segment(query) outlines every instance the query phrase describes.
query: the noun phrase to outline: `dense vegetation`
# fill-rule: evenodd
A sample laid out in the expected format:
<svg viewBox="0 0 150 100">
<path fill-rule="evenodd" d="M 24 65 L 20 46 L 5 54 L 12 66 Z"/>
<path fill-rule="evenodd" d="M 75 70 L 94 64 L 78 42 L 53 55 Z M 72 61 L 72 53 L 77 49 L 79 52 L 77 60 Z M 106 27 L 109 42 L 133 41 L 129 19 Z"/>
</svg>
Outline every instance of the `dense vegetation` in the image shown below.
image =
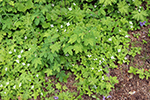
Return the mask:
<svg viewBox="0 0 150 100">
<path fill-rule="evenodd" d="M 118 83 L 117 77 L 113 77 L 109 75 L 109 68 L 117 68 L 117 64 L 130 63 L 126 56 L 129 55 L 134 57 L 136 53 L 140 53 L 141 48 L 135 47 L 131 47 L 129 50 L 129 46 L 130 38 L 129 40 L 128 30 L 133 30 L 140 29 L 143 25 L 147 26 L 149 23 L 146 17 L 150 15 L 150 1 L 142 0 L 77 0 L 78 2 L 71 0 L 22 0 L 0 0 L 0 95 L 2 100 L 16 99 L 20 96 L 24 100 L 34 97 L 35 100 L 39 95 L 47 100 L 55 99 L 66 100 L 79 100 L 83 94 L 87 94 L 90 96 L 94 93 L 99 94 L 104 96 L 108 96 L 115 83 Z M 54 87 L 60 90 L 64 90 L 68 88 L 65 86 L 62 87 L 59 82 L 55 86 L 51 81 L 45 82 L 45 78 L 54 75 L 58 78 L 60 82 L 66 82 L 69 75 L 64 72 L 68 70 L 73 73 L 76 77 L 78 90 L 80 91 L 80 95 L 75 98 L 78 93 L 72 93 L 69 91 L 66 93 L 62 92 L 55 94 Z M 130 67 L 130 73 L 135 73 L 134 67 Z M 46 94 L 58 96 L 54 97 L 46 98 Z M 146 77 L 150 77 L 150 75 L 147 71 Z M 98 100 L 100 99 L 94 96 L 92 97 Z M 43 88 L 47 90 L 45 92 Z"/>
</svg>

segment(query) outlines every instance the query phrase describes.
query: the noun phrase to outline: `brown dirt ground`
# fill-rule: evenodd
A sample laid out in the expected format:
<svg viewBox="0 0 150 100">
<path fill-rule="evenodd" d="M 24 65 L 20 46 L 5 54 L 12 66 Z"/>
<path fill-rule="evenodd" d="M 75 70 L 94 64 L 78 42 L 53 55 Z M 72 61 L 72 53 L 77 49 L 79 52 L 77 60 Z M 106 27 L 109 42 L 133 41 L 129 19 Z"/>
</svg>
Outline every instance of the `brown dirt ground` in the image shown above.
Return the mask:
<svg viewBox="0 0 150 100">
<path fill-rule="evenodd" d="M 114 69 L 110 71 L 110 74 L 113 76 L 117 76 L 119 81 L 119 84 L 115 85 L 115 89 L 113 89 L 110 93 L 112 97 L 112 100 L 150 100 L 150 82 L 149 78 L 147 81 L 145 78 L 143 80 L 138 77 L 140 76 L 131 74 L 128 73 L 129 67 L 130 66 L 131 66 L 135 67 L 139 69 L 144 68 L 145 70 L 149 70 L 150 68 L 150 37 L 148 37 L 148 31 L 150 27 L 150 26 L 146 26 L 148 27 L 142 27 L 142 30 L 132 31 L 127 32 L 130 34 L 131 44 L 134 44 L 135 47 L 140 47 L 142 48 L 141 53 L 142 54 L 138 54 L 134 57 L 129 57 L 130 62 L 131 61 L 129 65 L 124 64 L 120 66 L 119 67 L 118 69 Z M 133 34 L 138 34 L 136 33 L 140 33 L 140 35 L 138 39 L 133 36 Z M 144 39 L 146 42 L 147 40 L 147 44 L 143 44 L 142 40 Z M 129 94 L 134 91 L 136 92 L 133 94 Z"/>
</svg>

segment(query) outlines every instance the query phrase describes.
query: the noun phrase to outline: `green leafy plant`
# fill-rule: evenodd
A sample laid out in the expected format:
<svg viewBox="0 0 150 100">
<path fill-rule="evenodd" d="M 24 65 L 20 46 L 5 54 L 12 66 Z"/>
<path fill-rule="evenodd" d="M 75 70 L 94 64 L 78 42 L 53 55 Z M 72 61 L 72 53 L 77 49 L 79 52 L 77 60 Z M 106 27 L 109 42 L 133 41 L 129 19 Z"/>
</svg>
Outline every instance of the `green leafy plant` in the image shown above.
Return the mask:
<svg viewBox="0 0 150 100">
<path fill-rule="evenodd" d="M 144 69 L 140 69 L 130 66 L 130 68 L 128 72 L 131 73 L 135 74 L 133 75 L 139 74 L 139 78 L 144 79 L 144 78 L 148 79 L 150 76 L 150 72 L 149 74 L 150 70 L 146 71 Z"/>
<path fill-rule="evenodd" d="M 147 41 L 143 40 L 143 44 L 147 44 Z"/>
<path fill-rule="evenodd" d="M 46 98 L 46 95 L 53 95 L 57 96 L 61 99 L 69 100 L 82 99 L 82 95 L 86 94 L 90 96 L 95 93 L 105 96 L 108 96 L 112 88 L 114 88 L 115 83 L 118 83 L 117 77 L 113 77 L 109 75 L 109 68 L 118 68 L 116 63 L 120 64 L 125 63 L 129 64 L 129 61 L 126 56 L 130 55 L 134 57 L 136 53 L 140 53 L 141 48 L 133 47 L 129 50 L 129 46 L 130 38 L 129 40 L 128 30 L 134 30 L 136 21 L 143 21 L 147 15 L 147 10 L 139 12 L 134 9 L 135 6 L 129 6 L 125 1 L 109 0 L 100 0 L 102 1 L 85 0 L 88 2 L 84 4 L 83 0 L 75 2 L 72 0 L 65 1 L 41 0 L 18 0 L 15 2 L 11 0 L 1 0 L 0 3 L 0 64 L 0 91 L 1 99 L 7 100 L 11 99 L 15 99 L 19 97 L 26 100 L 32 98 L 37 99 L 37 97 Z M 75 76 L 77 89 L 81 94 L 74 98 L 77 94 L 69 92 L 62 92 L 64 88 L 65 91 L 67 87 L 62 86 L 58 81 L 54 86 L 47 77 L 56 76 L 60 82 L 66 82 L 70 74 L 66 74 L 66 71 L 71 71 Z M 138 0 L 135 2 L 127 2 L 137 6 L 142 3 Z M 61 92 L 56 94 L 54 87 L 61 91 Z M 148 73 L 145 73 L 146 77 L 150 77 Z M 143 78 L 143 72 L 140 77 Z M 90 4 L 95 1 L 94 5 Z M 54 99 L 52 96 L 50 99 Z"/>
<path fill-rule="evenodd" d="M 134 37 L 139 38 L 139 36 L 142 34 L 138 33 L 137 34 L 133 34 Z"/>
</svg>

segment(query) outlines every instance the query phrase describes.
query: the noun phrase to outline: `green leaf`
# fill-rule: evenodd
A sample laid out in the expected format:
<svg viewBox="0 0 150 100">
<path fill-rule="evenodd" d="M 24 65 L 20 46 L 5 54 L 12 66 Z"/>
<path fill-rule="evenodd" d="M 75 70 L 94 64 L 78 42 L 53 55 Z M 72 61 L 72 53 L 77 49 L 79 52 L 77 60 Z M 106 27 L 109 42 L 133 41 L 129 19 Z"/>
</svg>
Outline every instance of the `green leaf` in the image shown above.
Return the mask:
<svg viewBox="0 0 150 100">
<path fill-rule="evenodd" d="M 82 52 L 83 48 L 84 47 L 80 44 L 78 43 L 74 45 L 73 48 L 74 49 L 76 54 L 80 52 Z"/>
<path fill-rule="evenodd" d="M 58 83 L 56 84 L 56 88 L 60 90 L 61 89 L 61 85 L 62 84 Z"/>
<path fill-rule="evenodd" d="M 144 69 L 140 70 L 138 70 L 137 73 L 143 75 L 144 73 Z"/>
<path fill-rule="evenodd" d="M 47 58 L 50 59 L 51 63 L 52 61 L 53 63 L 54 57 L 52 53 L 49 53 Z"/>
<path fill-rule="evenodd" d="M 46 17 L 47 21 L 51 21 L 51 14 L 50 13 L 46 13 Z"/>
<path fill-rule="evenodd" d="M 26 8 L 23 3 L 16 3 L 16 8 L 17 6 L 18 11 L 23 12 L 27 11 L 26 10 Z"/>
<path fill-rule="evenodd" d="M 105 10 L 103 10 L 105 9 L 101 7 L 98 11 L 98 15 L 100 16 L 100 14 L 101 14 L 105 16 L 106 14 Z"/>
<path fill-rule="evenodd" d="M 35 64 L 35 68 L 36 68 L 38 64 L 40 64 L 38 65 L 42 64 L 41 60 L 43 59 L 40 58 L 35 58 L 32 62 L 34 66 Z"/>
<path fill-rule="evenodd" d="M 61 67 L 60 63 L 58 63 L 55 59 L 54 64 L 51 68 L 55 71 L 60 72 L 60 67 Z"/>
<path fill-rule="evenodd" d="M 145 75 L 139 74 L 139 78 L 144 79 L 145 77 Z"/>
<path fill-rule="evenodd" d="M 65 71 L 61 71 L 61 72 L 57 74 L 56 78 L 59 78 L 59 81 L 62 82 L 63 82 L 63 81 L 67 76 L 65 73 Z"/>
<path fill-rule="evenodd" d="M 131 12 L 133 13 L 133 17 L 131 17 L 137 20 L 137 21 L 142 20 L 140 21 L 145 21 L 146 17 L 147 16 L 148 16 L 147 12 L 142 10 L 140 13 L 137 9 L 136 11 Z"/>
<path fill-rule="evenodd" d="M 126 0 L 122 1 L 121 1 L 117 4 L 118 6 L 119 11 L 123 14 L 128 14 L 128 9 L 129 7 L 125 1 Z"/>
<path fill-rule="evenodd" d="M 47 73 L 47 77 L 48 76 L 52 75 L 52 70 L 50 69 L 46 69 L 45 73 Z"/>
<path fill-rule="evenodd" d="M 114 77 L 110 76 L 110 78 L 111 82 L 110 80 L 111 84 L 115 85 L 113 84 L 118 83 L 120 82 L 118 81 L 116 76 Z"/>
<path fill-rule="evenodd" d="M 65 54 L 70 53 L 68 54 L 73 55 L 73 50 L 72 52 L 73 46 L 67 46 L 69 47 L 66 46 L 63 50 Z"/>
<path fill-rule="evenodd" d="M 68 43 L 72 43 L 71 44 L 75 42 L 77 39 L 77 34 L 75 34 L 71 36 L 69 41 L 68 42 Z"/>
<path fill-rule="evenodd" d="M 56 42 L 56 43 L 50 46 L 51 51 L 53 54 L 56 50 L 58 52 L 61 47 L 61 44 L 58 42 Z"/>
<path fill-rule="evenodd" d="M 52 20 L 54 21 L 59 17 L 54 13 L 53 13 L 50 15 Z"/>
<path fill-rule="evenodd" d="M 130 65 L 130 70 L 127 72 L 132 73 L 135 75 L 136 75 L 137 68 L 135 68 L 131 66 Z"/>
<path fill-rule="evenodd" d="M 150 76 L 150 71 L 145 71 L 145 73 L 144 73 L 146 77 L 147 81 Z"/>
<path fill-rule="evenodd" d="M 48 23 L 44 22 L 43 24 L 42 22 L 42 27 L 45 28 L 46 28 L 50 27 L 50 23 Z"/>
<path fill-rule="evenodd" d="M 37 17 L 34 22 L 35 22 L 35 25 L 39 25 L 40 21 L 39 17 L 38 19 Z M 44 28 L 46 27 L 41 26 Z"/>
<path fill-rule="evenodd" d="M 94 44 L 95 40 L 96 39 L 90 38 L 85 38 L 84 40 L 84 44 L 86 47 L 89 43 L 91 46 L 94 46 L 95 42 Z"/>
<path fill-rule="evenodd" d="M 26 9 L 29 9 L 33 7 L 33 5 L 32 0 L 27 0 L 26 7 Z"/>
<path fill-rule="evenodd" d="M 69 89 L 65 86 L 63 86 L 63 90 Z"/>
<path fill-rule="evenodd" d="M 136 6 L 140 6 L 142 2 L 138 0 L 134 0 L 134 2 L 133 2 Z"/>
<path fill-rule="evenodd" d="M 105 6 L 110 5 L 112 5 L 112 3 L 116 3 L 116 0 L 99 0 L 99 3 L 102 4 L 104 3 Z"/>
</svg>

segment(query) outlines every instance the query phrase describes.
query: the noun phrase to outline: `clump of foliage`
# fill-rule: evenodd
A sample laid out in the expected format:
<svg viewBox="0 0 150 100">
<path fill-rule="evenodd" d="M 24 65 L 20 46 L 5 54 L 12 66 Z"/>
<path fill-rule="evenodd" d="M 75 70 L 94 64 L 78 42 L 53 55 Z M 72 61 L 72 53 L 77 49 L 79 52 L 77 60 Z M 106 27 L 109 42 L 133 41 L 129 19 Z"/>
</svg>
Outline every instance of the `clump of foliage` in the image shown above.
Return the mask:
<svg viewBox="0 0 150 100">
<path fill-rule="evenodd" d="M 142 9 L 144 8 L 139 5 L 143 2 L 139 0 L 132 1 L 130 0 L 124 1 L 126 0 L 104 0 L 96 1 L 90 0 L 75 2 L 72 0 L 63 1 L 43 0 L 19 0 L 15 1 L 9 0 L 0 0 L 0 80 L 0 93 L 2 99 L 16 99 L 20 97 L 24 99 L 28 99 L 34 97 L 35 100 L 38 96 L 46 98 L 46 94 L 55 94 L 54 84 L 50 83 L 52 81 L 45 82 L 45 77 L 54 75 L 58 78 L 60 82 L 67 82 L 69 74 L 65 74 L 66 69 L 72 71 L 78 81 L 76 84 L 80 94 L 76 99 L 81 99 L 82 94 L 87 94 L 90 96 L 95 93 L 107 96 L 116 83 L 118 83 L 117 77 L 113 77 L 109 75 L 109 68 L 117 68 L 116 64 L 129 63 L 129 60 L 125 57 L 128 55 L 135 56 L 137 52 L 140 53 L 140 48 L 133 47 L 129 51 L 129 44 L 130 40 L 127 31 L 138 28 L 137 21 L 141 21 L 142 22 L 147 21 L 146 16 L 148 16 L 147 11 Z M 76 94 L 72 93 L 63 93 L 65 92 L 56 95 L 61 99 L 70 100 Z M 61 85 L 57 83 L 56 87 L 61 90 Z M 139 7 L 140 11 L 135 9 L 137 7 Z M 43 88 L 48 89 L 45 92 Z"/>
</svg>

